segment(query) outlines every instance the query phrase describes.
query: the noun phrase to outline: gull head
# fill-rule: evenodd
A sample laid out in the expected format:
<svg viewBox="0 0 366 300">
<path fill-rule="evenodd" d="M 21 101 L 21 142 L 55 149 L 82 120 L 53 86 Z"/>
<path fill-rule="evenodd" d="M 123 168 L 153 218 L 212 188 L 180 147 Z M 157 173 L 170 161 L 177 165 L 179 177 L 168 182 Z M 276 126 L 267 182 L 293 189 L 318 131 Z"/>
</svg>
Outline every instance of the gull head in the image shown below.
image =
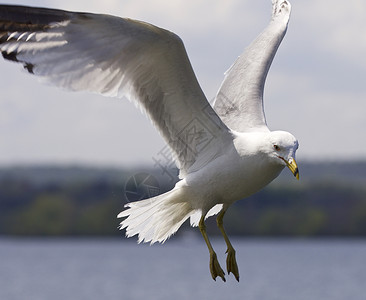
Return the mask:
<svg viewBox="0 0 366 300">
<path fill-rule="evenodd" d="M 296 178 L 299 179 L 299 173 L 297 164 L 295 158 L 295 153 L 298 148 L 299 144 L 296 138 L 291 134 L 287 132 L 283 131 L 274 131 L 269 133 L 269 144 L 267 141 L 265 148 L 265 152 L 269 155 L 270 159 L 277 163 L 287 166 Z"/>
</svg>

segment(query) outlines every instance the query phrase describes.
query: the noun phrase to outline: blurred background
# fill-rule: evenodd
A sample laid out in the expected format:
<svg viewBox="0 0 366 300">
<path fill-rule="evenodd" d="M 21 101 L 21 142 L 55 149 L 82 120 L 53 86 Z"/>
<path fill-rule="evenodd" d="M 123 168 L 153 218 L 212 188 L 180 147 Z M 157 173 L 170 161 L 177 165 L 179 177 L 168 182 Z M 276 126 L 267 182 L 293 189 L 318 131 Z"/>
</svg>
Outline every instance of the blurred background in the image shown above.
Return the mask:
<svg viewBox="0 0 366 300">
<path fill-rule="evenodd" d="M 265 92 L 265 110 L 269 128 L 290 131 L 300 140 L 297 156 L 300 170 L 300 182 L 296 181 L 287 170 L 274 182 L 261 192 L 235 204 L 227 213 L 225 223 L 229 235 L 235 237 L 238 259 L 244 281 L 237 285 L 230 276 L 226 286 L 212 281 L 208 273 L 208 255 L 198 231 L 185 224 L 175 237 L 162 246 L 146 247 L 124 238 L 118 227 L 116 216 L 126 203 L 169 190 L 177 180 L 177 171 L 165 155 L 165 144 L 146 117 L 126 99 L 113 99 L 85 93 L 71 93 L 41 84 L 18 65 L 0 60 L 0 268 L 0 299 L 65 299 L 110 299 L 122 295 L 130 299 L 172 299 L 188 299 L 194 297 L 205 299 L 233 298 L 262 299 L 363 299 L 366 273 L 361 267 L 366 258 L 366 177 L 365 100 L 366 2 L 358 0 L 324 2 L 292 0 L 292 14 L 288 31 L 268 75 Z M 15 1 L 7 0 L 6 4 L 18 4 L 111 14 L 146 21 L 175 32 L 182 38 L 199 81 L 209 100 L 213 99 L 226 71 L 237 57 L 268 23 L 271 13 L 271 1 L 222 1 L 210 0 L 188 1 L 136 0 L 75 1 L 63 0 Z M 224 265 L 224 245 L 220 238 L 214 244 Z M 219 234 L 214 219 L 207 221 L 209 234 L 215 236 Z"/>
</svg>

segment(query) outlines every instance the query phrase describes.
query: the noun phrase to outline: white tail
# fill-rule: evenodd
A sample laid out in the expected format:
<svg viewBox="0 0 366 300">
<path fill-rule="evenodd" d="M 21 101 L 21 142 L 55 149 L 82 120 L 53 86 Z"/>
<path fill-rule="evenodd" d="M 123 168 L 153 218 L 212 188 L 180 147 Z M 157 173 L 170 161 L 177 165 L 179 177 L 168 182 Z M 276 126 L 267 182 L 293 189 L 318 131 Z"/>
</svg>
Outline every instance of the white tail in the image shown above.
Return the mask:
<svg viewBox="0 0 366 300">
<path fill-rule="evenodd" d="M 130 237 L 138 234 L 138 242 L 151 242 L 151 244 L 158 242 L 164 243 L 168 238 L 176 232 L 179 228 L 194 212 L 190 204 L 182 199 L 181 191 L 178 189 L 173 189 L 173 190 L 158 196 L 144 200 L 129 203 L 125 206 L 127 209 L 123 211 L 117 216 L 119 218 L 128 217 L 120 223 L 120 229 L 126 228 L 126 236 Z"/>
</svg>

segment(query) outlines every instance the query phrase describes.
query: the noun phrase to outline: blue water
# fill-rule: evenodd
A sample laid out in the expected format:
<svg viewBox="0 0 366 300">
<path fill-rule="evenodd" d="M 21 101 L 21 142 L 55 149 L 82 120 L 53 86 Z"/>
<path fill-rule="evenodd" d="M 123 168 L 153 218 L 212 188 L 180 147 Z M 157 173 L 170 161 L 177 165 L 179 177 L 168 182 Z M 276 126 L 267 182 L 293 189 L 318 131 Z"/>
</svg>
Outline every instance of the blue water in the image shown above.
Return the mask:
<svg viewBox="0 0 366 300">
<path fill-rule="evenodd" d="M 0 239 L 0 300 L 21 299 L 69 299 L 160 299 L 197 299 L 296 300 L 306 299 L 337 300 L 362 300 L 366 299 L 366 240 L 239 239 L 234 240 L 240 272 L 240 283 L 236 282 L 232 275 L 226 277 L 228 282 L 224 283 L 218 278 L 215 283 L 210 276 L 208 266 L 208 252 L 202 240 L 194 238 L 173 239 L 162 245 L 138 245 L 121 237 L 120 239 Z M 225 249 L 223 241 L 218 239 L 213 242 L 222 266 L 225 266 L 224 253 Z"/>
</svg>

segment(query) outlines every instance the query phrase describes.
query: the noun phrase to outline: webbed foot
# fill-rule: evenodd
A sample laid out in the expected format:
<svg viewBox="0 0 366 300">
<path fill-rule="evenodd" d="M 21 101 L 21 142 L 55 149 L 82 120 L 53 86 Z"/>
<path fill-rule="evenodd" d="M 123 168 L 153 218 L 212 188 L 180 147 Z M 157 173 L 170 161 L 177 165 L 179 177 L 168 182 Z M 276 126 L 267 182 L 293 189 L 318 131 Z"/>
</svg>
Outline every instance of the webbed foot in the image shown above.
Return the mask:
<svg viewBox="0 0 366 300">
<path fill-rule="evenodd" d="M 217 256 L 215 252 L 212 252 L 210 255 L 210 270 L 212 278 L 216 281 L 216 277 L 221 277 L 221 279 L 226 283 L 225 274 L 220 265 L 218 261 Z"/>
<path fill-rule="evenodd" d="M 232 273 L 235 277 L 238 282 L 239 282 L 239 272 L 236 260 L 236 256 L 235 255 L 236 253 L 234 248 L 230 247 L 229 247 L 226 252 L 227 253 L 227 257 L 226 261 L 227 269 L 228 274 Z"/>
</svg>

